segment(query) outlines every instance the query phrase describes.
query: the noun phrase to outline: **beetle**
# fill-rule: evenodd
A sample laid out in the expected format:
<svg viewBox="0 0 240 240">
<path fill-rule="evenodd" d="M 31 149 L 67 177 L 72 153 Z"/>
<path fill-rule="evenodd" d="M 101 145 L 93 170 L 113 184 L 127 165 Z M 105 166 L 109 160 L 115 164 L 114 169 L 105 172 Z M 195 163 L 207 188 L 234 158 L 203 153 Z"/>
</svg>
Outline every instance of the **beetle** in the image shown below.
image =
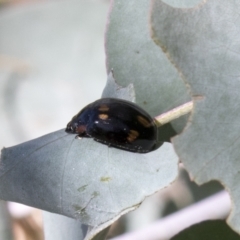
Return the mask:
<svg viewBox="0 0 240 240">
<path fill-rule="evenodd" d="M 113 147 L 128 151 L 142 153 L 146 153 L 154 150 L 161 146 L 162 142 L 157 142 L 157 132 L 158 134 L 157 126 L 153 118 L 144 110 L 132 102 L 120 99 L 110 98 L 102 98 L 86 106 L 76 115 L 72 119 L 67 125 L 65 131 L 68 133 L 78 134 L 75 136 L 81 138 L 83 137 L 92 138 L 96 141 L 107 145 Z"/>
</svg>

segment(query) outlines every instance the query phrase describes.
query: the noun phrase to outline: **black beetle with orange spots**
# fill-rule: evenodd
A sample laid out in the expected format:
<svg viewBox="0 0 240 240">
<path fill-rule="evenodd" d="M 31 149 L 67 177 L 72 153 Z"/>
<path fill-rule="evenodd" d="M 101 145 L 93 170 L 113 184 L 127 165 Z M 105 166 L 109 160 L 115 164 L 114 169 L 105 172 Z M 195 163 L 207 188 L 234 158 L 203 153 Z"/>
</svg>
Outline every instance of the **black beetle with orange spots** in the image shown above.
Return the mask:
<svg viewBox="0 0 240 240">
<path fill-rule="evenodd" d="M 92 138 L 96 141 L 113 147 L 133 152 L 146 153 L 154 150 L 161 146 L 162 142 L 157 142 L 157 127 L 153 118 L 145 111 L 137 105 L 131 102 L 125 100 L 110 98 L 102 98 L 88 105 L 84 108 L 68 123 L 65 132 L 70 133 L 77 134 L 77 137 L 88 137 Z"/>
</svg>

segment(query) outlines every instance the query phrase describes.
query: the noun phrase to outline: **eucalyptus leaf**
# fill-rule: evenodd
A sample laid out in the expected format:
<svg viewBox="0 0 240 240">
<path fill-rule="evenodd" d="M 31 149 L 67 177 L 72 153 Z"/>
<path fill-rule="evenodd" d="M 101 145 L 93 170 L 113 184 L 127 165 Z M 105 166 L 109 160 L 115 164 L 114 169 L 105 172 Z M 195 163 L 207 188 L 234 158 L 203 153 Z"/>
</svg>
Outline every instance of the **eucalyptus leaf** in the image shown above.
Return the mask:
<svg viewBox="0 0 240 240">
<path fill-rule="evenodd" d="M 162 2 L 164 2 L 173 7 L 184 8 L 194 7 L 195 6 L 201 2 L 203 1 L 201 0 L 180 0 L 182 1 L 176 0 L 162 0 Z"/>
<path fill-rule="evenodd" d="M 172 238 L 170 239 L 173 240 L 224 240 L 228 240 L 226 239 L 233 240 L 240 240 L 240 236 L 235 232 L 227 225 L 225 221 L 221 220 L 213 220 L 211 221 L 205 221 L 194 225 L 184 230 Z"/>
<path fill-rule="evenodd" d="M 102 98 L 118 98 L 130 101 L 135 102 L 135 93 L 133 84 L 129 84 L 126 88 L 124 88 L 118 85 L 115 80 L 113 74 L 114 74 L 113 71 L 111 71 L 108 76 L 106 87 L 104 89 L 102 94 Z"/>
<path fill-rule="evenodd" d="M 7 203 L 3 201 L 0 201 L 0 232 L 1 240 L 13 240 L 13 234 L 11 224 L 11 217 L 8 210 L 7 205 Z"/>
<path fill-rule="evenodd" d="M 1 108 L 0 119 L 2 127 L 0 131 L 0 146 L 11 146 L 62 128 L 70 117 L 90 102 L 100 97 L 105 83 L 106 77 L 104 46 L 104 32 L 109 3 L 105 1 L 69 0 L 67 1 L 31 1 L 27 4 L 10 5 L 1 9 L 0 16 L 0 97 Z"/>
<path fill-rule="evenodd" d="M 239 77 L 240 73 L 240 59 L 239 57 L 240 47 L 239 43 L 240 39 L 239 35 L 240 21 L 239 16 L 240 6 L 240 2 L 232 0 L 226 1 L 208 0 L 193 8 L 185 9 L 173 8 L 166 4 L 157 0 L 153 0 L 152 5 L 151 21 L 152 35 L 154 40 L 166 53 L 173 65 L 181 72 L 191 89 L 192 96 L 194 101 L 194 110 L 188 125 L 183 133 L 174 139 L 174 145 L 177 153 L 194 180 L 200 184 L 204 183 L 213 179 L 218 180 L 224 185 L 231 195 L 233 206 L 228 222 L 233 229 L 240 233 L 240 221 L 239 217 L 240 209 L 240 164 L 239 160 L 240 154 L 240 113 L 239 109 L 240 95 L 239 93 L 240 85 Z"/>
<path fill-rule="evenodd" d="M 87 229 L 89 228 L 85 225 L 82 225 L 81 222 L 75 219 L 69 218 L 65 216 L 44 211 L 43 210 L 44 235 L 44 239 L 47 240 L 57 239 L 58 240 L 64 240 L 68 239 L 75 240 L 83 240 L 86 235 Z"/>
<path fill-rule="evenodd" d="M 107 227 L 122 215 L 138 207 L 145 197 L 149 196 L 170 183 L 176 178 L 178 171 L 178 159 L 171 144 L 166 143 L 155 151 L 145 154 L 141 154 L 124 151 L 110 147 L 99 143 L 90 138 L 76 139 L 73 134 L 67 134 L 63 129 L 39 138 L 8 148 L 2 150 L 0 166 L 0 198 L 6 200 L 15 201 L 56 213 L 77 219 L 83 224 L 89 225 L 91 228 L 85 239 L 90 239 Z M 132 88 L 126 88 L 124 96 L 131 96 Z M 118 88 L 113 88 L 117 90 L 113 96 L 117 98 L 119 93 Z M 107 92 L 108 84 L 104 91 Z"/>
<path fill-rule="evenodd" d="M 186 87 L 178 72 L 171 64 L 163 52 L 155 45 L 150 36 L 149 25 L 149 17 L 150 1 L 142 0 L 134 0 L 130 1 L 114 0 L 111 7 L 106 34 L 106 44 L 107 66 L 108 72 L 113 69 L 115 78 L 118 84 L 124 86 L 133 83 L 136 94 L 136 103 L 146 110 L 151 116 L 156 116 L 182 104 L 190 100 L 190 98 Z M 179 132 L 184 128 L 188 117 L 186 116 L 174 122 L 174 129 Z"/>
</svg>

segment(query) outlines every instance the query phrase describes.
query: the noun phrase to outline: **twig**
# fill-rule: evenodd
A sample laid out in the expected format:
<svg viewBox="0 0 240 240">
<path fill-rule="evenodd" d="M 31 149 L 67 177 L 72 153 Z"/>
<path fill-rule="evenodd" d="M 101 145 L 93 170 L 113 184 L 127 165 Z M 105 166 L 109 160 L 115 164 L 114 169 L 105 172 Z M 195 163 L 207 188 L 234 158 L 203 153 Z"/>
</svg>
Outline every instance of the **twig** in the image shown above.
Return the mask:
<svg viewBox="0 0 240 240">
<path fill-rule="evenodd" d="M 160 115 L 156 117 L 155 118 L 156 124 L 159 126 L 161 126 L 167 123 L 172 121 L 173 120 L 178 118 L 192 111 L 193 107 L 193 102 L 191 101 L 189 102 L 188 102 L 167 112 Z"/>
<path fill-rule="evenodd" d="M 200 222 L 205 220 L 214 219 L 222 219 L 226 218 L 230 211 L 231 203 L 229 195 L 226 191 L 222 191 L 201 201 L 194 204 L 168 216 L 138 231 L 127 233 L 117 237 L 116 237 L 111 240 L 156 240 L 154 239 L 164 240 L 169 239 L 184 229 L 192 225 Z"/>
</svg>

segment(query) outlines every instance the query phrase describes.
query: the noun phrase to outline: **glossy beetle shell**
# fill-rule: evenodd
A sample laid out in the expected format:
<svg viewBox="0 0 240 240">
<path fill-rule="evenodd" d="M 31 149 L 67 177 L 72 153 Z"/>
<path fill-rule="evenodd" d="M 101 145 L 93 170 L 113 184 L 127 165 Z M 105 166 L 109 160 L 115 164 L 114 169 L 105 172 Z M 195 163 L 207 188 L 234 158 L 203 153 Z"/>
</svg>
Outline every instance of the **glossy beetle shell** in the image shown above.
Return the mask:
<svg viewBox="0 0 240 240">
<path fill-rule="evenodd" d="M 131 102 L 119 99 L 109 98 L 102 98 L 88 105 L 84 108 L 75 116 L 72 119 L 68 124 L 65 131 L 69 133 L 73 133 L 80 137 L 90 137 L 99 142 L 110 146 L 133 152 L 144 153 L 155 150 L 162 144 L 157 141 L 157 127 L 152 117 L 140 107 Z"/>
</svg>

